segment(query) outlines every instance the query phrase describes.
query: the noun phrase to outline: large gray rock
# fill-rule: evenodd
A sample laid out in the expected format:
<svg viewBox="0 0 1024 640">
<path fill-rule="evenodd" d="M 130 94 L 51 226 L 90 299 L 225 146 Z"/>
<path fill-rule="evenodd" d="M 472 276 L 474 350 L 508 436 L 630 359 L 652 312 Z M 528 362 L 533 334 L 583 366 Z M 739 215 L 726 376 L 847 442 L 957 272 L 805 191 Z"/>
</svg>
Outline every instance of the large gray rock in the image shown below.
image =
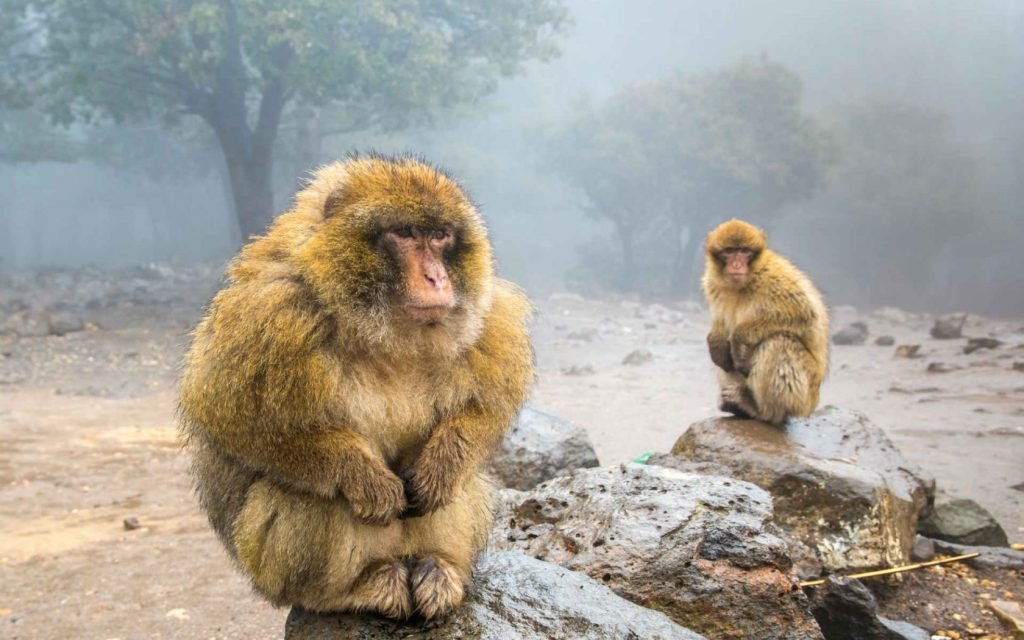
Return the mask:
<svg viewBox="0 0 1024 640">
<path fill-rule="evenodd" d="M 864 344 L 869 334 L 869 330 L 866 323 L 859 321 L 850 324 L 842 329 L 832 336 L 833 343 L 837 345 L 859 345 Z"/>
<path fill-rule="evenodd" d="M 657 466 L 630 464 L 607 468 L 585 469 L 549 481 L 528 492 L 507 490 L 500 492 L 490 546 L 503 550 L 517 550 L 589 575 L 630 601 L 664 612 L 680 624 L 717 639 L 739 638 L 820 639 L 820 633 L 792 573 L 787 544 L 771 525 L 772 509 L 770 496 L 754 485 L 722 477 L 697 475 Z"/>
<path fill-rule="evenodd" d="M 522 409 L 517 420 L 500 444 L 489 466 L 490 473 L 497 477 L 503 486 L 518 489 L 529 489 L 548 479 L 563 475 L 576 468 L 595 467 L 599 465 L 596 453 L 585 431 L 561 419 L 527 406 Z"/>
<path fill-rule="evenodd" d="M 980 568 L 994 568 L 1016 570 L 1024 570 L 1024 552 L 1004 547 L 978 546 L 963 545 L 941 540 L 932 540 L 936 553 L 953 556 L 980 553 L 978 557 L 966 561 L 969 565 Z"/>
<path fill-rule="evenodd" d="M 932 513 L 919 523 L 918 530 L 921 534 L 930 538 L 966 545 L 1005 547 L 1009 545 L 1007 535 L 1001 526 L 990 513 L 973 500 L 965 499 L 956 499 L 948 502 L 936 504 Z"/>
<path fill-rule="evenodd" d="M 481 640 L 547 640 L 551 638 L 610 640 L 622 639 L 701 640 L 702 636 L 676 624 L 663 614 L 639 606 L 622 599 L 606 587 L 578 573 L 516 553 L 496 553 L 483 556 L 476 570 L 472 587 L 463 605 L 443 619 L 429 623 L 401 623 L 370 615 L 323 615 L 292 609 L 286 624 L 285 640 L 347 640 L 355 638 L 367 640 L 409 639 L 436 640 L 464 639 Z"/>
<path fill-rule="evenodd" d="M 775 522 L 816 551 L 823 566 L 831 572 L 852 572 L 908 562 L 920 513 L 927 510 L 934 499 L 934 482 L 903 457 L 883 432 L 859 414 L 827 406 L 806 419 L 793 419 L 780 428 L 755 421 L 730 418 L 709 419 L 691 426 L 676 442 L 671 453 L 686 459 L 720 464 L 729 468 L 732 476 L 757 484 L 774 496 Z"/>
</svg>

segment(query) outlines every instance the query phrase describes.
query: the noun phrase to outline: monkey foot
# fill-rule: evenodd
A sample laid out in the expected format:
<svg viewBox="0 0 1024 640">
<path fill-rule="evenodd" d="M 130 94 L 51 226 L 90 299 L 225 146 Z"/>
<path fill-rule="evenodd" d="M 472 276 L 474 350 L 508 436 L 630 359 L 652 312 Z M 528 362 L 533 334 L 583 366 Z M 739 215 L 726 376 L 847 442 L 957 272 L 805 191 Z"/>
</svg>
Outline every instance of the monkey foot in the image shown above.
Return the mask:
<svg viewBox="0 0 1024 640">
<path fill-rule="evenodd" d="M 747 408 L 749 400 L 746 396 L 750 394 L 741 385 L 730 385 L 722 388 L 719 406 L 720 410 L 735 415 L 736 417 L 749 419 L 754 417 L 752 412 Z"/>
<path fill-rule="evenodd" d="M 454 565 L 443 559 L 433 556 L 427 556 L 417 562 L 411 576 L 412 595 L 417 611 L 428 620 L 448 612 L 460 604 L 464 595 L 463 581 Z"/>
<path fill-rule="evenodd" d="M 351 603 L 349 608 L 356 611 L 375 611 L 387 617 L 400 620 L 408 618 L 412 612 L 412 598 L 409 588 L 409 571 L 403 562 L 393 561 L 372 565 L 363 571 L 361 578 L 350 597 Z"/>
</svg>

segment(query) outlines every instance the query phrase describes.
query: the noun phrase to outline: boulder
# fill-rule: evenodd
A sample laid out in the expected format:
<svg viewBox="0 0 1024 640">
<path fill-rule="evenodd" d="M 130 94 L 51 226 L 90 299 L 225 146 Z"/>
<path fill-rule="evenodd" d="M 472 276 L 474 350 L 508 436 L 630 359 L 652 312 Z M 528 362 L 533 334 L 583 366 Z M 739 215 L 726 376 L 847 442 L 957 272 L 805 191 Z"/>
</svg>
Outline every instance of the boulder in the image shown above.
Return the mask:
<svg viewBox="0 0 1024 640">
<path fill-rule="evenodd" d="M 1001 547 L 962 545 L 940 540 L 933 540 L 934 547 L 937 553 L 950 556 L 955 556 L 973 553 L 980 553 L 978 557 L 967 560 L 968 565 L 978 568 L 991 568 L 1015 570 L 1024 570 L 1024 551 Z"/>
<path fill-rule="evenodd" d="M 718 463 L 729 468 L 732 476 L 764 487 L 774 498 L 775 522 L 814 549 L 823 566 L 830 572 L 849 573 L 908 562 L 920 513 L 927 511 L 934 498 L 934 482 L 903 457 L 882 430 L 857 413 L 826 406 L 807 419 L 792 419 L 782 428 L 755 421 L 732 418 L 715 418 L 692 425 L 676 442 L 671 453 L 689 460 Z"/>
<path fill-rule="evenodd" d="M 76 332 L 84 330 L 85 324 L 81 318 L 70 313 L 58 312 L 50 316 L 49 321 L 49 332 L 51 335 L 62 336 L 68 333 Z"/>
<path fill-rule="evenodd" d="M 529 489 L 546 480 L 567 473 L 575 468 L 594 467 L 599 465 L 596 453 L 585 431 L 561 419 L 528 406 L 523 408 L 517 420 L 503 439 L 490 463 L 489 472 L 495 476 L 503 486 L 518 489 Z"/>
<path fill-rule="evenodd" d="M 924 630 L 908 623 L 889 620 L 879 616 L 877 602 L 869 589 L 858 580 L 829 577 L 826 583 L 814 588 L 811 598 L 812 610 L 826 640 L 928 640 L 929 636 Z"/>
<path fill-rule="evenodd" d="M 285 640 L 347 640 L 351 638 L 445 640 L 460 638 L 478 640 L 546 640 L 550 638 L 621 639 L 701 640 L 702 636 L 676 624 L 663 614 L 633 604 L 614 594 L 611 590 L 581 574 L 516 553 L 486 554 L 477 566 L 473 583 L 463 605 L 444 618 L 429 623 L 417 622 L 400 623 L 376 616 L 353 614 L 319 614 L 293 609 L 286 622 Z"/>
<path fill-rule="evenodd" d="M 858 321 L 852 323 L 833 335 L 832 339 L 834 344 L 841 345 L 860 345 L 865 343 L 869 333 L 868 326 L 863 322 Z"/>
<path fill-rule="evenodd" d="M 1009 543 L 1006 533 L 990 513 L 973 500 L 965 499 L 957 499 L 947 502 L 935 504 L 933 512 L 919 522 L 918 530 L 923 536 L 964 545 L 1007 547 Z"/>
<path fill-rule="evenodd" d="M 553 479 L 527 492 L 504 490 L 499 495 L 491 546 L 500 550 L 517 550 L 591 576 L 628 600 L 663 612 L 682 625 L 717 639 L 770 637 L 785 640 L 821 638 L 804 596 L 796 584 L 786 542 L 771 524 L 772 509 L 770 496 L 755 485 L 723 477 L 698 475 L 652 465 L 629 464 L 614 467 L 576 470 L 569 476 Z"/>
</svg>

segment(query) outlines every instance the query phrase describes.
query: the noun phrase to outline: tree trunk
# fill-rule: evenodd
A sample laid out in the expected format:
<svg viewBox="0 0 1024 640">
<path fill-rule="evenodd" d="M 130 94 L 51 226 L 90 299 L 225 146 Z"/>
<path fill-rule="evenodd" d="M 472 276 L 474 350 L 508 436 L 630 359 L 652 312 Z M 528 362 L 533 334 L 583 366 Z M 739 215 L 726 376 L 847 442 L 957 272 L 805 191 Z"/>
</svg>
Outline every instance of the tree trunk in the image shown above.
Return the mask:
<svg viewBox="0 0 1024 640">
<path fill-rule="evenodd" d="M 636 285 L 636 272 L 635 257 L 633 243 L 634 238 L 631 227 L 627 224 L 623 223 L 616 223 L 616 227 L 620 242 L 620 247 L 622 252 L 623 264 L 621 279 L 621 286 L 623 290 L 628 292 L 634 290 Z"/>
<path fill-rule="evenodd" d="M 234 207 L 242 239 L 244 243 L 252 236 L 262 234 L 273 216 L 273 198 L 271 178 L 272 174 L 272 155 L 268 153 L 264 157 L 232 158 L 225 152 L 225 157 L 230 183 Z"/>
</svg>

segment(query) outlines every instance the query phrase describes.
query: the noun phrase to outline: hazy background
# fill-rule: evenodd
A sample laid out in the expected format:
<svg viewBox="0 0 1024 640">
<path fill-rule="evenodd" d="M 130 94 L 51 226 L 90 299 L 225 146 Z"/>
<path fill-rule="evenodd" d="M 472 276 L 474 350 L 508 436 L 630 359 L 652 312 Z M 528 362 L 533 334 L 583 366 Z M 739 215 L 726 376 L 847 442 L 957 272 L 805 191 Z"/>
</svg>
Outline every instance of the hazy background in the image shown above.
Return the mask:
<svg viewBox="0 0 1024 640">
<path fill-rule="evenodd" d="M 282 211 L 304 171 L 354 150 L 411 151 L 447 168 L 464 183 L 489 220 L 502 274 L 525 284 L 535 294 L 566 288 L 592 293 L 634 293 L 652 297 L 683 297 L 696 293 L 693 248 L 712 224 L 731 214 L 764 223 L 774 243 L 819 281 L 833 303 L 1008 314 L 1024 311 L 1024 285 L 1019 259 L 1024 233 L 1024 6 L 1015 0 L 787 2 L 648 0 L 644 1 L 574 0 L 567 2 L 573 23 L 556 42 L 562 54 L 551 62 L 528 62 L 525 75 L 502 81 L 495 92 L 478 104 L 447 112 L 435 126 L 318 136 L 313 146 L 303 122 L 316 121 L 320 133 L 331 130 L 329 109 L 296 110 L 282 125 L 275 149 L 275 208 Z M 241 241 L 215 140 L 201 124 L 186 118 L 174 132 L 153 124 L 80 124 L 55 133 L 57 143 L 102 149 L 67 162 L 37 161 L 30 153 L 0 153 L 0 268 L 5 271 L 162 262 L 224 261 Z M 629 107 L 646 86 L 711 78 L 745 63 L 785 69 L 803 86 L 796 110 L 819 130 L 824 147 L 809 187 L 763 206 L 756 193 L 731 211 L 732 182 L 715 183 L 725 206 L 703 206 L 697 198 L 683 211 L 664 198 L 648 201 L 646 195 L 691 179 L 684 165 L 646 167 L 646 146 L 619 155 L 615 135 L 601 152 L 614 154 L 609 177 L 600 181 L 630 209 L 621 228 L 612 223 L 586 182 L 594 156 L 574 145 L 619 97 L 619 132 L 644 119 Z M 39 128 L 32 107 L 5 115 L 8 134 Z M 633 275 L 625 277 L 620 229 L 637 229 Z M 649 136 L 671 153 L 673 134 Z M 756 146 L 728 161 L 739 164 L 761 150 Z M 761 116 L 755 106 L 747 112 L 754 125 Z M 729 120 L 710 120 L 729 132 Z"/>
</svg>

